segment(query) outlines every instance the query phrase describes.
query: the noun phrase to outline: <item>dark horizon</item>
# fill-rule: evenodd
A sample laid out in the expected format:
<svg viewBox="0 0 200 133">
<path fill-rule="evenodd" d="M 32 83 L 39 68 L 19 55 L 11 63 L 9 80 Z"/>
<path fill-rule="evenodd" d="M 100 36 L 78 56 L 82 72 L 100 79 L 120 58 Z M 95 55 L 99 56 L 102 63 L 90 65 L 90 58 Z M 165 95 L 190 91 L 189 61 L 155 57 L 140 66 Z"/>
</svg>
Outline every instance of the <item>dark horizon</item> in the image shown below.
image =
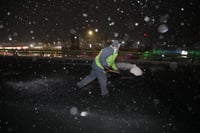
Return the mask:
<svg viewBox="0 0 200 133">
<path fill-rule="evenodd" d="M 47 0 L 43 1 L 35 0 L 36 1 L 28 0 L 22 0 L 18 1 L 10 0 L 8 1 L 1 1 L 0 10 L 0 41 L 9 41 L 9 37 L 16 42 L 25 41 L 35 41 L 50 42 L 59 40 L 69 40 L 71 35 L 74 34 L 84 39 L 88 30 L 98 29 L 98 35 L 102 41 L 106 38 L 117 38 L 124 39 L 126 35 L 128 40 L 152 43 L 159 45 L 164 43 L 166 45 L 173 43 L 180 46 L 190 45 L 198 42 L 200 37 L 199 14 L 200 6 L 197 4 L 199 0 L 187 0 L 157 1 L 151 1 L 145 0 L 135 1 L 117 0 L 107 1 L 105 0 L 101 1 L 97 0 L 83 1 L 74 0 L 64 1 Z"/>
</svg>

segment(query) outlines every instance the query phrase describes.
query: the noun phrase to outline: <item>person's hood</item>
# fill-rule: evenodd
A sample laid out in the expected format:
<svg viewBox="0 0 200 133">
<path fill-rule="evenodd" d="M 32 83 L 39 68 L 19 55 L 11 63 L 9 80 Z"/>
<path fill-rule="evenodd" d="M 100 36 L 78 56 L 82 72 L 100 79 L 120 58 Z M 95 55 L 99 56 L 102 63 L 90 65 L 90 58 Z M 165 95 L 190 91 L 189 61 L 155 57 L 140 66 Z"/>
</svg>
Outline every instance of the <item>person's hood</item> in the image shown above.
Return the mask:
<svg viewBox="0 0 200 133">
<path fill-rule="evenodd" d="M 112 40 L 111 46 L 112 45 L 114 47 L 118 47 L 119 49 L 120 45 L 120 42 L 117 40 Z"/>
</svg>

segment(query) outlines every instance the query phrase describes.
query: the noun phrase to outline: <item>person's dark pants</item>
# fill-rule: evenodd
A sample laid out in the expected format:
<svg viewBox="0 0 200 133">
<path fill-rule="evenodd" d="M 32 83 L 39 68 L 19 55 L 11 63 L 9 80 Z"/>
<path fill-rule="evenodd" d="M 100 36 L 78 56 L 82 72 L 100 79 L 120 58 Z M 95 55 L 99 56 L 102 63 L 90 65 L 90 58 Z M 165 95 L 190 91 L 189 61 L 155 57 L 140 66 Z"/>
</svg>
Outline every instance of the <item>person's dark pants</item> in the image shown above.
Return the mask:
<svg viewBox="0 0 200 133">
<path fill-rule="evenodd" d="M 80 88 L 82 88 L 87 85 L 91 82 L 97 78 L 98 79 L 101 90 L 101 95 L 104 96 L 108 94 L 107 83 L 107 78 L 106 74 L 103 70 L 101 71 L 96 70 L 92 69 L 90 74 L 84 78 L 84 79 L 77 83 L 77 86 Z"/>
</svg>

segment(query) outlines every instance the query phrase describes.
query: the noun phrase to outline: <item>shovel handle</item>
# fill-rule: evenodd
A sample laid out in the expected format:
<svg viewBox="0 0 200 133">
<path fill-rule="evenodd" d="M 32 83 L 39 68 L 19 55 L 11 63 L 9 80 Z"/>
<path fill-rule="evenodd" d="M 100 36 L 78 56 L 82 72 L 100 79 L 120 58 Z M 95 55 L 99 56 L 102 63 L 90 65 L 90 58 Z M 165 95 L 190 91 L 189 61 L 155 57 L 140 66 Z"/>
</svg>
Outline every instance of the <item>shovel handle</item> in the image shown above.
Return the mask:
<svg viewBox="0 0 200 133">
<path fill-rule="evenodd" d="M 110 70 L 108 71 L 112 73 L 120 74 L 120 71 Z"/>
</svg>

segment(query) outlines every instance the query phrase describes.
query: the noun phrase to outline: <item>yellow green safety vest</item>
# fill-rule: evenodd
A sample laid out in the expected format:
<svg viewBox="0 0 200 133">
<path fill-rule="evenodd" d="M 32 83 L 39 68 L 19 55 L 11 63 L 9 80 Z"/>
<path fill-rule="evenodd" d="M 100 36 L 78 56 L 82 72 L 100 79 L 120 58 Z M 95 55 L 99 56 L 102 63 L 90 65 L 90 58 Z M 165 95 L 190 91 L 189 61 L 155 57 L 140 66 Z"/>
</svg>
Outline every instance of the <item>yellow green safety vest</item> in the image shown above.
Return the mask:
<svg viewBox="0 0 200 133">
<path fill-rule="evenodd" d="M 115 48 L 113 54 L 107 57 L 106 60 L 108 67 L 110 67 L 114 70 L 118 70 L 118 69 L 115 63 L 115 59 L 117 58 L 118 54 L 117 50 Z M 96 56 L 95 60 L 96 64 L 99 68 L 104 69 L 104 68 L 100 62 L 100 60 L 99 60 L 101 53 L 102 55 L 102 49 L 99 54 Z"/>
</svg>

